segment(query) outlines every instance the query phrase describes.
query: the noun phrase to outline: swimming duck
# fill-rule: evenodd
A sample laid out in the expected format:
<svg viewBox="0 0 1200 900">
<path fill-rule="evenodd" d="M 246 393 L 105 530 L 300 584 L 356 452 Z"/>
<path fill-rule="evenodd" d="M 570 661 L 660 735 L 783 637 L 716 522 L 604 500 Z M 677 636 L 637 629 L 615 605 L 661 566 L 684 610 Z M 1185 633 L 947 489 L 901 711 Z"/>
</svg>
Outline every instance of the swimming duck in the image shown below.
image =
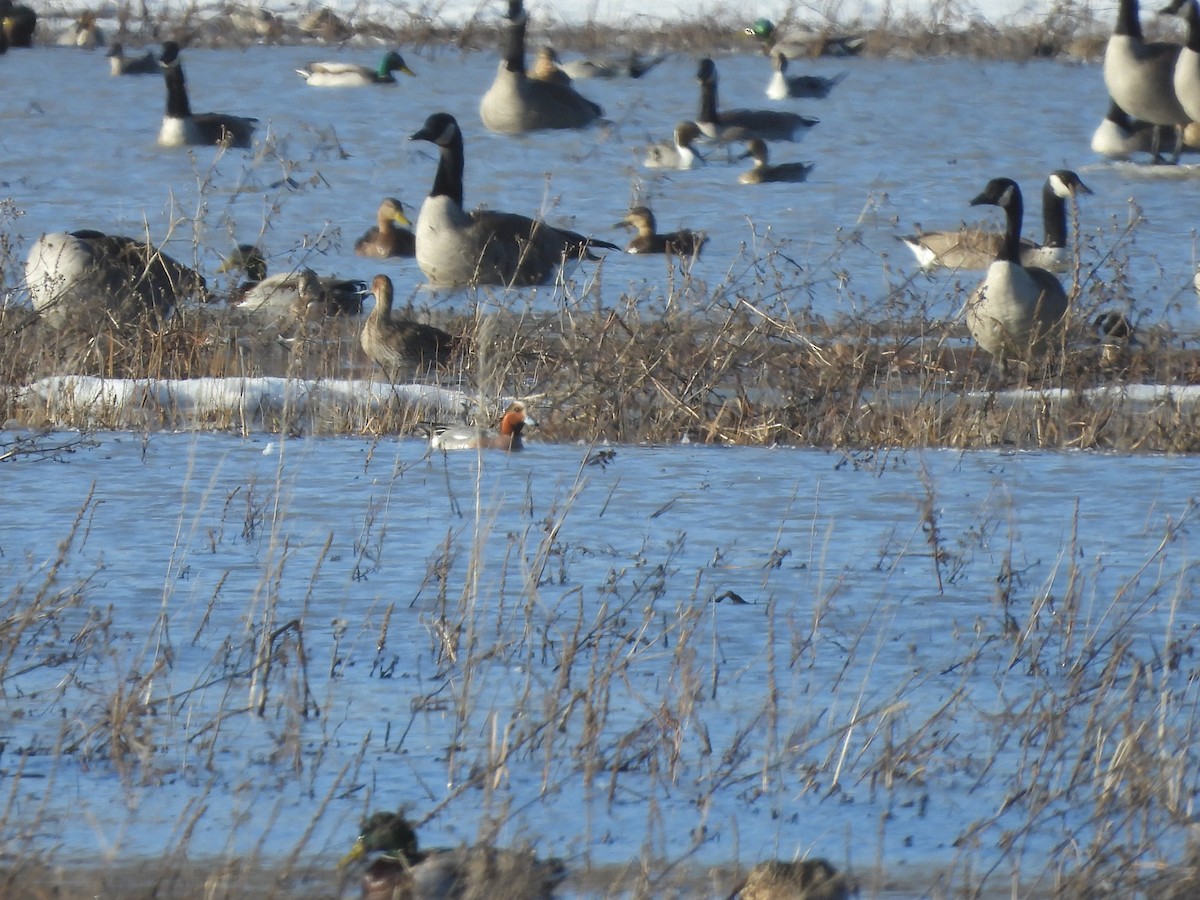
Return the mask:
<svg viewBox="0 0 1200 900">
<path fill-rule="evenodd" d="M 23 48 L 32 47 L 33 36 L 37 25 L 37 14 L 30 7 L 22 5 L 15 5 L 12 0 L 0 0 L 0 25 L 3 29 L 8 47 Z"/>
<path fill-rule="evenodd" d="M 1106 46 L 1103 67 L 1104 82 L 1111 98 L 1123 110 L 1134 118 L 1155 125 L 1170 126 L 1179 130 L 1190 120 L 1176 94 L 1175 83 L 1175 67 L 1181 51 L 1180 45 L 1164 42 L 1145 42 L 1139 19 L 1139 6 L 1137 0 L 1119 0 L 1117 22 Z M 1156 162 L 1161 161 L 1160 142 L 1156 137 L 1152 143 L 1152 152 Z M 1179 142 L 1177 138 L 1173 158 L 1178 159 Z"/>
<path fill-rule="evenodd" d="M 393 50 L 386 54 L 381 60 L 377 68 L 340 61 L 310 62 L 296 71 L 311 87 L 351 87 L 381 84 L 397 84 L 394 72 L 399 72 L 415 78 L 415 73 L 411 70 L 397 51 Z"/>
<path fill-rule="evenodd" d="M 430 141 L 440 148 L 440 159 L 431 192 L 422 205 L 416 228 L 416 259 L 425 276 L 436 285 L 497 284 L 542 284 L 552 278 L 558 266 L 566 260 L 597 258 L 589 252 L 591 248 L 620 249 L 614 245 L 516 214 L 485 210 L 468 213 L 463 209 L 464 146 L 462 134 L 454 117 L 444 112 L 432 114 L 410 139 Z"/>
<path fill-rule="evenodd" d="M 774 52 L 773 57 L 773 74 L 765 91 L 769 98 L 779 100 L 790 98 L 822 99 L 827 97 L 832 89 L 846 77 L 846 73 L 831 77 L 809 75 L 787 76 L 788 57 L 780 52 Z"/>
<path fill-rule="evenodd" d="M 357 256 L 376 258 L 411 257 L 415 256 L 415 235 L 404 227 L 412 224 L 403 210 L 403 204 L 395 198 L 385 198 L 380 204 L 377 211 L 377 224 L 369 229 L 355 244 L 355 252 Z"/>
<path fill-rule="evenodd" d="M 631 227 L 637 230 L 637 234 L 626 247 L 626 252 L 633 254 L 654 254 L 667 253 L 685 256 L 699 255 L 701 249 L 707 238 L 706 234 L 685 229 L 662 234 L 656 232 L 655 216 L 647 206 L 637 206 L 630 209 L 621 222 L 617 223 L 618 227 Z"/>
<path fill-rule="evenodd" d="M 782 35 L 770 19 L 760 18 L 744 29 L 744 34 L 758 42 L 762 53 L 766 55 L 781 53 L 791 59 L 803 57 L 832 56 L 844 57 L 858 55 L 866 44 L 865 38 L 859 35 L 832 35 L 814 32 Z"/>
<path fill-rule="evenodd" d="M 844 875 L 838 872 L 834 866 L 822 859 L 810 859 L 798 861 L 770 861 L 757 864 L 751 869 L 746 878 L 733 892 L 727 900 L 847 900 L 850 894 L 850 888 Z"/>
<path fill-rule="evenodd" d="M 124 55 L 122 44 L 115 41 L 110 44 L 106 57 L 110 64 L 110 72 L 111 76 L 157 74 L 161 70 L 158 60 L 152 52 L 148 50 L 141 57 L 129 57 Z"/>
<path fill-rule="evenodd" d="M 546 46 L 539 49 L 535 59 L 534 67 L 529 73 L 529 77 L 538 80 L 566 86 L 571 84 L 572 79 L 559 65 L 560 61 L 556 51 L 551 47 Z"/>
<path fill-rule="evenodd" d="M 157 141 L 162 146 L 216 145 L 224 147 L 249 148 L 257 119 L 219 113 L 192 114 L 179 53 L 180 48 L 177 42 L 168 41 L 163 44 L 160 60 L 167 91 L 166 109 Z"/>
<path fill-rule="evenodd" d="M 494 132 L 512 134 L 539 130 L 580 128 L 592 124 L 604 114 L 602 108 L 579 94 L 571 87 L 531 78 L 526 74 L 525 57 L 525 37 L 527 17 L 521 0 L 509 0 L 508 17 L 510 21 L 506 48 L 495 79 L 480 101 L 480 115 L 485 127 Z"/>
<path fill-rule="evenodd" d="M 646 74 L 666 59 L 666 54 L 658 55 L 645 60 L 637 50 L 633 50 L 623 59 L 580 59 L 557 63 L 562 71 L 573 79 L 583 79 L 596 78 L 607 79 L 621 77 L 637 79 Z"/>
<path fill-rule="evenodd" d="M 1177 0 L 1161 12 L 1166 13 L 1174 12 L 1187 22 L 1187 32 L 1185 45 L 1180 49 L 1173 73 L 1173 85 L 1178 101 L 1191 122 L 1200 121 L 1200 9 L 1193 0 Z"/>
<path fill-rule="evenodd" d="M 1067 199 L 1076 200 L 1079 195 L 1092 193 L 1075 172 L 1068 170 L 1056 170 L 1049 175 L 1043 187 L 1042 195 L 1044 239 L 1041 245 L 1024 238 L 1020 243 L 1020 261 L 1023 265 L 1063 272 L 1072 261 L 1067 246 Z M 933 231 L 899 238 L 913 253 L 922 268 L 929 269 L 940 267 L 972 270 L 988 268 L 999 252 L 1005 240 L 1005 234 L 976 228 L 953 231 Z"/>
<path fill-rule="evenodd" d="M 970 201 L 972 205 L 996 205 L 1006 212 L 1006 228 L 1001 249 L 989 267 L 984 280 L 972 293 L 966 304 L 967 325 L 972 335 L 982 348 L 1003 361 L 1006 356 L 1023 357 L 1046 348 L 1048 339 L 1064 317 L 1068 307 L 1068 296 L 1056 276 L 1043 268 L 1023 266 L 1020 261 L 1020 235 L 1023 211 L 1021 191 L 1015 182 L 1007 178 L 997 178 L 990 181 L 983 192 Z"/>
<path fill-rule="evenodd" d="M 718 112 L 718 76 L 716 66 L 712 59 L 706 58 L 700 62 L 696 77 L 701 86 L 700 112 L 695 122 L 703 134 L 710 139 L 721 141 L 738 141 L 756 137 L 766 140 L 801 141 L 809 129 L 820 121 L 816 118 L 785 111 L 736 109 Z"/>
<path fill-rule="evenodd" d="M 703 162 L 692 145 L 702 135 L 699 128 L 694 121 L 683 121 L 676 125 L 673 134 L 673 140 L 669 142 L 659 142 L 647 146 L 643 165 L 647 168 L 689 169 L 697 160 Z"/>
<path fill-rule="evenodd" d="M 362 879 L 362 897 L 366 900 L 529 900 L 551 900 L 555 888 L 566 876 L 565 868 L 559 859 L 540 860 L 531 851 L 502 849 L 486 846 L 451 849 L 421 850 L 414 830 L 401 813 L 374 813 L 362 823 L 360 836 L 339 865 L 344 867 L 369 854 L 378 854 L 369 865 Z"/>
<path fill-rule="evenodd" d="M 77 47 L 84 49 L 93 49 L 106 43 L 103 30 L 99 27 L 96 13 L 89 11 L 83 11 L 70 28 L 59 36 L 57 42 L 61 46 Z"/>
<path fill-rule="evenodd" d="M 378 274 L 373 280 L 371 288 L 377 302 L 366 320 L 360 335 L 360 343 L 368 358 L 382 367 L 389 381 L 394 383 L 402 377 L 409 377 L 417 371 L 448 362 L 455 342 L 450 334 L 432 325 L 392 317 L 393 285 L 389 276 Z"/>
<path fill-rule="evenodd" d="M 242 243 L 219 267 L 219 272 L 244 271 L 247 279 L 233 291 L 229 300 L 231 308 L 257 317 L 285 319 L 318 319 L 336 315 L 358 315 L 362 308 L 362 298 L 366 291 L 366 284 L 359 280 L 347 280 L 320 276 L 308 267 L 268 276 L 265 258 L 259 247 Z"/>
<path fill-rule="evenodd" d="M 44 234 L 31 247 L 25 264 L 25 277 L 34 307 L 51 326 L 59 327 L 77 318 L 84 310 L 100 312 L 106 319 L 119 324 L 132 324 L 149 317 L 156 323 L 164 319 L 181 300 L 190 297 L 206 299 L 205 280 L 199 273 L 180 263 L 147 241 L 90 230 Z"/>
<path fill-rule="evenodd" d="M 739 158 L 751 158 L 755 161 L 753 167 L 739 176 L 738 181 L 743 184 L 779 183 L 796 183 L 805 181 L 815 164 L 811 162 L 791 162 L 772 165 L 768 160 L 768 149 L 766 143 L 757 137 L 746 141 L 746 150 Z"/>
<path fill-rule="evenodd" d="M 525 426 L 535 424 L 532 418 L 528 416 L 525 404 L 520 401 L 514 401 L 506 408 L 496 430 L 487 430 L 466 426 L 435 427 L 430 444 L 431 448 L 447 451 L 469 449 L 495 449 L 509 451 L 523 450 L 522 431 Z"/>
</svg>

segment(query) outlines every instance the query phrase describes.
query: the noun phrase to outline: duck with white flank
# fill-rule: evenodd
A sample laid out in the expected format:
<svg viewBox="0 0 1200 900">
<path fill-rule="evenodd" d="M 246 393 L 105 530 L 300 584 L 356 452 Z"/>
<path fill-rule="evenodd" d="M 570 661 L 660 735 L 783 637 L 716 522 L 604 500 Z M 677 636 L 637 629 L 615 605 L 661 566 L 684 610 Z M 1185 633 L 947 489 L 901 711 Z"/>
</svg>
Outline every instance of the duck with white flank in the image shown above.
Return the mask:
<svg viewBox="0 0 1200 900">
<path fill-rule="evenodd" d="M 463 207 L 464 147 L 462 133 L 454 117 L 445 112 L 432 114 L 410 140 L 426 140 L 440 147 L 439 163 L 431 192 L 422 205 L 416 228 L 416 259 L 423 273 L 433 285 L 471 285 L 475 284 L 528 285 L 545 283 L 553 277 L 558 267 L 566 261 L 597 258 L 590 253 L 590 248 L 620 249 L 615 245 L 516 214 L 481 209 L 467 214 Z"/>
<path fill-rule="evenodd" d="M 352 63 L 335 61 L 311 62 L 296 71 L 311 87 L 355 87 L 373 85 L 395 85 L 397 81 L 393 73 L 398 72 L 415 77 L 415 73 L 409 67 L 399 53 L 394 50 L 386 54 L 376 68 Z"/>
<path fill-rule="evenodd" d="M 755 161 L 753 167 L 739 176 L 738 181 L 743 184 L 781 183 L 797 183 L 805 181 L 815 164 L 811 162 L 789 162 L 778 164 L 769 164 L 767 143 L 759 138 L 752 138 L 746 142 L 746 151 L 738 158 L 751 158 Z"/>
<path fill-rule="evenodd" d="M 697 153 L 693 144 L 702 135 L 699 128 L 694 121 L 682 121 L 675 126 L 672 141 L 651 144 L 646 149 L 643 165 L 647 168 L 689 169 L 698 161 L 704 161 Z"/>
<path fill-rule="evenodd" d="M 356 315 L 361 312 L 366 286 L 363 281 L 320 276 L 307 266 L 268 276 L 266 260 L 261 249 L 255 245 L 241 244 L 222 263 L 219 272 L 243 270 L 247 278 L 230 295 L 230 307 L 261 319 L 317 319 L 335 315 Z"/>
</svg>

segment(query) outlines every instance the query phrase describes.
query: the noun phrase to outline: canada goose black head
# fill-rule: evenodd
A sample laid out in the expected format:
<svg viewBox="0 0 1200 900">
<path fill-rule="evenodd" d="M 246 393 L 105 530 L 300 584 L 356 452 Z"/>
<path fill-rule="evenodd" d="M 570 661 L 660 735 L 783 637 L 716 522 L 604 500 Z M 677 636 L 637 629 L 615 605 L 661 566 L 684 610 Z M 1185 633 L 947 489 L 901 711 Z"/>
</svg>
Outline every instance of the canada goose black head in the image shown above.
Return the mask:
<svg viewBox="0 0 1200 900">
<path fill-rule="evenodd" d="M 163 69 L 169 69 L 177 67 L 179 63 L 180 45 L 175 41 L 167 41 L 163 43 L 159 58 L 159 62 Z"/>
<path fill-rule="evenodd" d="M 991 179 L 983 191 L 970 201 L 970 205 L 995 205 L 1005 210 L 1009 225 L 1005 233 L 1005 240 L 997 259 L 1020 264 L 1019 245 L 1020 231 L 1023 215 L 1023 201 L 1020 189 L 1014 180 L 1004 177 Z"/>
</svg>

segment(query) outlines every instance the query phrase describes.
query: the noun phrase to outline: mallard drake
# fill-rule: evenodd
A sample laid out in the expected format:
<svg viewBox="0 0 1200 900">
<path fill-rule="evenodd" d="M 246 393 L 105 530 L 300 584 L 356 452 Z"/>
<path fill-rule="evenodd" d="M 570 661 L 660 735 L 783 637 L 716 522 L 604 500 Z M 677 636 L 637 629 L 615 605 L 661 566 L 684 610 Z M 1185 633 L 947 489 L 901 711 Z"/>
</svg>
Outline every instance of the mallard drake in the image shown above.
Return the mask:
<svg viewBox="0 0 1200 900">
<path fill-rule="evenodd" d="M 559 67 L 572 79 L 583 79 L 596 78 L 607 79 L 621 77 L 637 79 L 646 74 L 667 58 L 665 54 L 646 59 L 636 50 L 631 50 L 624 59 L 580 59 L 563 62 L 558 60 Z"/>
<path fill-rule="evenodd" d="M 454 117 L 445 112 L 432 114 L 410 140 L 426 140 L 440 147 L 439 163 L 431 192 L 422 205 L 416 228 L 416 259 L 425 276 L 436 285 L 499 284 L 540 284 L 549 280 L 563 261 L 597 258 L 590 253 L 591 248 L 619 249 L 615 245 L 516 214 L 485 210 L 466 213 L 463 206 L 464 147 L 462 133 Z"/>
<path fill-rule="evenodd" d="M 660 142 L 649 145 L 646 149 L 643 165 L 648 168 L 689 169 L 697 160 L 704 161 L 697 153 L 693 145 L 701 136 L 700 129 L 694 121 L 682 121 L 676 125 L 673 134 L 673 140 L 669 142 Z"/>
<path fill-rule="evenodd" d="M 90 11 L 83 11 L 69 29 L 58 36 L 57 43 L 61 46 L 76 47 L 84 49 L 94 49 L 98 46 L 104 46 L 106 41 L 103 29 L 99 28 L 97 13 Z"/>
<path fill-rule="evenodd" d="M 846 77 L 846 72 L 832 77 L 809 75 L 791 76 L 787 75 L 788 59 L 784 53 L 776 52 L 772 54 L 773 66 L 773 73 L 765 91 L 769 98 L 779 100 L 790 98 L 822 99 L 827 97 L 833 88 Z"/>
<path fill-rule="evenodd" d="M 496 429 L 488 430 L 470 426 L 434 426 L 430 442 L 431 449 L 449 451 L 475 449 L 494 449 L 508 451 L 519 451 L 524 448 L 522 433 L 525 426 L 532 426 L 536 424 L 528 414 L 525 404 L 520 401 L 512 401 L 505 410 Z"/>
<path fill-rule="evenodd" d="M 2 26 L 8 47 L 23 48 L 32 47 L 34 34 L 37 23 L 37 13 L 28 6 L 14 4 L 12 0 L 0 0 L 0 26 Z"/>
<path fill-rule="evenodd" d="M 399 72 L 415 78 L 415 75 L 398 52 L 394 50 L 386 54 L 381 60 L 377 68 L 345 62 L 331 61 L 307 63 L 304 67 L 295 70 L 306 82 L 309 86 L 320 87 L 350 87 L 380 84 L 393 84 L 397 83 L 393 72 Z"/>
<path fill-rule="evenodd" d="M 782 35 L 771 20 L 761 17 L 744 29 L 743 33 L 757 42 L 763 55 L 782 53 L 791 59 L 803 57 L 833 56 L 842 57 L 859 55 L 866 43 L 862 35 L 835 35 L 819 32 L 807 32 Z"/>
<path fill-rule="evenodd" d="M 415 256 L 415 235 L 404 226 L 412 225 L 404 211 L 402 202 L 394 198 L 385 198 L 380 204 L 377 211 L 377 224 L 369 229 L 355 244 L 355 252 L 358 256 L 374 258 L 411 257 Z"/>
<path fill-rule="evenodd" d="M 554 48 L 546 46 L 540 48 L 535 57 L 535 64 L 528 74 L 531 78 L 564 86 L 570 86 L 572 79 L 559 65 L 560 61 Z"/>
<path fill-rule="evenodd" d="M 163 45 L 159 61 L 163 71 L 167 92 L 166 109 L 157 141 L 162 146 L 218 145 L 224 147 L 249 148 L 257 119 L 220 113 L 192 114 L 189 102 L 183 70 L 179 54 L 180 48 L 177 42 L 167 41 Z"/>
<path fill-rule="evenodd" d="M 432 325 L 392 317 L 393 285 L 389 276 L 379 274 L 373 279 L 372 289 L 376 302 L 365 322 L 360 335 L 360 343 L 367 356 L 382 368 L 389 381 L 394 383 L 402 377 L 410 377 L 418 371 L 447 362 L 450 358 L 455 342 L 450 334 Z"/>
<path fill-rule="evenodd" d="M 190 297 L 206 299 L 206 282 L 200 274 L 175 260 L 150 242 L 91 230 L 43 234 L 31 247 L 25 264 L 25 277 L 33 305 L 45 321 L 57 327 L 77 319 L 84 311 L 98 313 L 116 324 L 132 324 L 149 318 L 154 325 L 163 320 L 180 301 Z"/>
<path fill-rule="evenodd" d="M 1068 170 L 1056 170 L 1049 175 L 1043 187 L 1042 196 L 1044 239 L 1041 245 L 1025 238 L 1020 241 L 1020 261 L 1023 266 L 1065 271 L 1072 259 L 1067 247 L 1067 199 L 1076 200 L 1079 195 L 1092 193 L 1075 172 Z M 913 252 L 922 268 L 929 269 L 940 267 L 972 270 L 988 268 L 996 258 L 1005 240 L 1005 234 L 978 228 L 965 229 L 954 231 L 933 231 L 898 238 Z"/>
<path fill-rule="evenodd" d="M 770 861 L 757 864 L 751 869 L 746 878 L 731 894 L 727 900 L 846 900 L 850 894 L 850 888 L 844 875 L 838 872 L 834 866 L 822 859 L 810 859 L 798 861 Z"/>
<path fill-rule="evenodd" d="M 752 158 L 754 163 L 751 169 L 739 175 L 738 182 L 744 184 L 781 183 L 797 183 L 805 181 L 816 163 L 810 162 L 790 162 L 771 165 L 769 161 L 767 143 L 759 138 L 752 138 L 746 142 L 746 151 L 738 158 Z"/>
<path fill-rule="evenodd" d="M 420 850 L 414 829 L 401 813 L 375 813 L 362 822 L 360 834 L 352 849 L 340 862 L 340 868 L 349 865 L 369 854 L 376 854 L 363 876 L 362 893 L 363 900 L 551 900 L 555 888 L 566 876 L 565 868 L 559 859 L 541 860 L 530 851 L 501 849 L 489 846 L 466 847 L 455 849 Z"/>
<path fill-rule="evenodd" d="M 526 74 L 525 57 L 525 37 L 527 17 L 521 0 L 509 0 L 508 18 L 509 24 L 506 48 L 495 79 L 480 101 L 480 115 L 485 127 L 492 132 L 514 134 L 539 130 L 580 128 L 590 125 L 604 115 L 602 108 L 579 94 L 572 87 L 531 78 Z"/>
<path fill-rule="evenodd" d="M 356 315 L 361 312 L 366 286 L 361 280 L 348 280 L 320 276 L 307 266 L 268 277 L 265 258 L 260 248 L 254 245 L 242 244 L 219 266 L 219 272 L 243 271 L 247 279 L 230 294 L 229 305 L 238 311 L 260 318 L 293 319 L 317 319 L 337 315 Z"/>
<path fill-rule="evenodd" d="M 137 57 L 124 56 L 122 43 L 114 41 L 109 46 L 106 56 L 110 64 L 110 74 L 114 76 L 156 74 L 161 71 L 160 64 L 152 51 L 147 50 L 144 55 Z"/>
<path fill-rule="evenodd" d="M 1022 358 L 1046 348 L 1049 339 L 1064 317 L 1068 307 L 1068 296 L 1056 276 L 1043 268 L 1023 266 L 1020 261 L 1020 238 L 1023 210 L 1021 191 L 1015 181 L 1007 178 L 997 178 L 990 181 L 983 192 L 970 201 L 972 205 L 996 205 L 1006 213 L 1006 227 L 1001 248 L 982 282 L 971 294 L 965 307 L 968 329 L 981 347 L 1003 362 L 1009 356 Z"/>
<path fill-rule="evenodd" d="M 616 227 L 633 227 L 638 233 L 626 247 L 626 252 L 633 254 L 656 254 L 667 253 L 685 256 L 698 256 L 703 245 L 708 240 L 704 233 L 683 229 L 663 234 L 657 233 L 655 217 L 652 211 L 646 206 L 637 206 L 630 209 Z"/>
<path fill-rule="evenodd" d="M 780 140 L 797 141 L 802 140 L 808 130 L 820 121 L 816 118 L 786 111 L 738 109 L 718 112 L 718 75 L 715 63 L 708 57 L 700 62 L 696 77 L 701 87 L 700 111 L 695 123 L 707 138 L 724 142 L 745 140 L 752 137 L 757 137 L 767 140 Z"/>
<path fill-rule="evenodd" d="M 1120 108 L 1134 118 L 1155 125 L 1165 125 L 1178 129 L 1187 124 L 1189 119 L 1177 96 L 1175 86 L 1175 70 L 1181 47 L 1173 43 L 1145 41 L 1140 23 L 1138 0 L 1119 0 L 1117 22 L 1106 46 L 1103 67 L 1104 82 L 1111 98 Z M 1155 138 L 1151 149 L 1156 162 L 1160 160 L 1159 139 Z M 1177 161 L 1180 141 L 1176 139 L 1174 157 Z"/>
</svg>

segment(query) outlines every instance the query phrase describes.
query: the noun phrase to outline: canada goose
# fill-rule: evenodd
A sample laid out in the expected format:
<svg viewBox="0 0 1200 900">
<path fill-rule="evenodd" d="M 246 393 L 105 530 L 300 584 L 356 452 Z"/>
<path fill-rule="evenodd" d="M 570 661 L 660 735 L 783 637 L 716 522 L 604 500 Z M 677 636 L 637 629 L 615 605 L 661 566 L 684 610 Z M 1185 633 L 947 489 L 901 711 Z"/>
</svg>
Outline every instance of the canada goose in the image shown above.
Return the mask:
<svg viewBox="0 0 1200 900">
<path fill-rule="evenodd" d="M 557 884 L 565 878 L 566 869 L 559 859 L 540 860 L 531 851 L 502 849 L 486 846 L 428 850 L 420 850 L 414 829 L 400 813 L 374 813 L 362 823 L 360 836 L 339 865 L 343 867 L 369 854 L 377 854 L 363 876 L 361 893 L 364 900 L 504 900 L 550 900 Z"/>
<path fill-rule="evenodd" d="M 757 41 L 763 54 L 768 55 L 779 52 L 792 59 L 805 57 L 832 56 L 844 57 L 858 55 L 866 44 L 865 39 L 858 35 L 832 35 L 815 32 L 784 35 L 780 34 L 771 20 L 760 17 L 742 32 Z"/>
<path fill-rule="evenodd" d="M 593 123 L 603 115 L 603 108 L 578 94 L 573 88 L 528 77 L 525 65 L 525 36 L 527 17 L 521 0 L 509 0 L 508 17 L 510 21 L 506 49 L 495 79 L 480 101 L 480 115 L 485 127 L 494 132 L 512 134 L 538 130 L 581 128 Z"/>
<path fill-rule="evenodd" d="M 124 55 L 122 43 L 114 41 L 110 45 L 106 56 L 110 64 L 110 72 L 111 76 L 156 74 L 161 71 L 159 62 L 152 52 L 148 50 L 141 57 L 130 57 Z"/>
<path fill-rule="evenodd" d="M 310 62 L 296 71 L 311 87 L 353 87 L 380 84 L 397 84 L 394 72 L 399 72 L 415 78 L 415 73 L 411 70 L 397 51 L 392 50 L 382 58 L 377 68 L 352 63 L 335 61 Z"/>
<path fill-rule="evenodd" d="M 183 70 L 179 56 L 179 44 L 173 41 L 163 43 L 160 59 L 167 90 L 166 110 L 158 138 L 159 145 L 172 147 L 194 145 L 218 145 L 224 147 L 249 148 L 257 119 L 217 113 L 192 114 L 188 98 Z"/>
<path fill-rule="evenodd" d="M 655 143 L 647 147 L 643 165 L 647 168 L 689 169 L 697 160 L 704 161 L 696 152 L 692 144 L 700 137 L 701 131 L 694 121 L 684 121 L 677 124 L 674 130 L 672 141 Z"/>
<path fill-rule="evenodd" d="M 1068 297 L 1057 277 L 1043 268 L 1022 266 L 1020 262 L 1020 235 L 1024 203 L 1018 185 L 1009 178 L 998 178 L 990 181 L 983 192 L 971 201 L 972 205 L 988 204 L 1001 207 L 1006 212 L 1006 228 L 1001 249 L 988 268 L 985 278 L 968 299 L 966 309 L 968 329 L 982 348 L 1003 361 L 1006 356 L 1024 357 L 1045 348 L 1047 339 L 1063 318 L 1068 306 Z"/>
<path fill-rule="evenodd" d="M 522 433 L 525 426 L 532 426 L 536 424 L 528 414 L 525 404 L 520 401 L 513 401 L 506 409 L 496 429 L 486 430 L 469 426 L 435 426 L 430 441 L 431 449 L 448 451 L 474 449 L 495 449 L 509 451 L 519 451 L 524 448 Z"/>
<path fill-rule="evenodd" d="M 377 211 L 377 224 L 369 229 L 355 244 L 355 253 L 359 256 L 375 258 L 410 257 L 415 256 L 415 235 L 404 227 L 412 224 L 403 210 L 403 204 L 395 198 L 385 198 L 380 204 Z"/>
<path fill-rule="evenodd" d="M 529 73 L 529 77 L 539 81 L 549 82 L 563 86 L 570 86 L 572 79 L 559 65 L 560 61 L 556 52 L 553 48 L 548 46 L 540 48 L 535 58 L 534 68 Z"/>
<path fill-rule="evenodd" d="M 1067 219 L 1066 200 L 1093 193 L 1072 170 L 1057 170 L 1048 175 L 1042 193 L 1044 239 L 1041 245 L 1027 239 L 1020 241 L 1020 261 L 1023 266 L 1063 271 L 1070 265 L 1071 256 L 1067 249 Z M 978 228 L 950 231 L 933 231 L 898 238 L 912 251 L 923 270 L 940 267 L 971 270 L 988 268 L 996 258 L 1005 240 L 1005 234 Z"/>
<path fill-rule="evenodd" d="M 1174 70 L 1173 84 L 1178 101 L 1191 121 L 1200 121 L 1200 9 L 1193 0 L 1177 0 L 1161 12 L 1166 13 L 1174 12 L 1187 22 L 1187 33 L 1185 45 L 1180 49 Z"/>
<path fill-rule="evenodd" d="M 703 245 L 708 239 L 704 233 L 683 229 L 663 234 L 657 233 L 655 217 L 647 206 L 637 206 L 630 209 L 616 227 L 633 227 L 638 233 L 626 247 L 626 252 L 633 254 L 661 254 L 666 253 L 685 256 L 698 256 Z"/>
<path fill-rule="evenodd" d="M 791 182 L 796 183 L 805 181 L 815 164 L 811 162 L 791 162 L 773 165 L 768 162 L 768 151 L 766 143 L 759 138 L 752 138 L 746 142 L 746 151 L 738 158 L 751 158 L 755 161 L 753 167 L 739 176 L 738 182 L 744 184 L 779 183 Z"/>
<path fill-rule="evenodd" d="M 463 210 L 464 148 L 462 134 L 454 117 L 444 112 L 432 114 L 410 139 L 430 141 L 440 148 L 440 159 L 431 192 L 422 205 L 416 228 L 416 259 L 425 276 L 435 285 L 493 284 L 538 284 L 546 282 L 565 259 L 596 259 L 588 250 L 595 247 L 617 250 L 617 246 L 516 214 L 485 210 L 468 213 Z"/>
<path fill-rule="evenodd" d="M 741 884 L 733 892 L 727 900 L 846 900 L 851 893 L 846 878 L 824 859 L 809 859 L 798 861 L 769 861 L 755 865 Z"/>
<path fill-rule="evenodd" d="M 230 307 L 259 318 L 286 319 L 317 319 L 335 315 L 358 315 L 361 311 L 366 285 L 361 281 L 323 277 L 306 267 L 284 273 L 268 276 L 266 262 L 260 247 L 242 243 L 219 267 L 219 272 L 244 271 L 247 279 L 230 294 Z"/>
<path fill-rule="evenodd" d="M 1103 120 L 1093 133 L 1090 146 L 1094 153 L 1116 160 L 1126 160 L 1136 153 L 1151 153 L 1155 138 L 1154 131 L 1162 127 L 1134 120 L 1114 101 L 1110 100 L 1110 105 Z"/>
<path fill-rule="evenodd" d="M 393 297 L 393 283 L 387 275 L 379 274 L 373 279 L 372 288 L 376 303 L 366 320 L 360 335 L 360 343 L 367 356 L 382 368 L 389 381 L 394 383 L 402 377 L 411 377 L 416 371 L 447 362 L 455 342 L 450 334 L 432 325 L 392 317 Z"/>
<path fill-rule="evenodd" d="M 790 98 L 822 99 L 827 97 L 832 89 L 846 77 L 846 72 L 833 77 L 807 75 L 787 76 L 788 57 L 780 52 L 774 52 L 773 57 L 773 74 L 766 89 L 767 96 L 771 99 L 780 100 Z"/>
<path fill-rule="evenodd" d="M 8 47 L 23 48 L 32 47 L 33 37 L 37 22 L 37 15 L 35 11 L 26 5 L 15 5 L 12 0 L 0 0 L 0 25 L 4 31 Z"/>
<path fill-rule="evenodd" d="M 1180 46 L 1172 43 L 1145 41 L 1139 19 L 1138 0 L 1119 0 L 1118 15 L 1114 30 L 1106 45 L 1103 67 L 1104 82 L 1111 98 L 1123 110 L 1136 119 L 1153 124 L 1181 128 L 1190 120 L 1176 95 L 1174 84 L 1176 62 L 1180 55 Z M 1156 162 L 1161 160 L 1157 138 L 1153 142 L 1152 151 Z M 1178 160 L 1179 142 L 1177 137 L 1173 159 Z"/>
<path fill-rule="evenodd" d="M 559 66 L 571 79 L 585 79 L 594 78 L 607 79 L 621 77 L 637 79 L 646 74 L 667 58 L 665 54 L 657 55 L 649 59 L 644 59 L 637 50 L 631 50 L 625 59 L 581 59 L 564 62 L 559 61 Z"/>
<path fill-rule="evenodd" d="M 743 140 L 753 137 L 759 137 L 765 140 L 783 140 L 800 141 L 810 128 L 820 121 L 816 118 L 785 111 L 736 109 L 718 112 L 718 76 L 715 63 L 707 57 L 700 62 L 696 77 L 701 86 L 700 112 L 696 122 L 702 133 L 708 138 L 720 141 Z"/>
<path fill-rule="evenodd" d="M 147 241 L 89 230 L 45 234 L 30 248 L 25 267 L 25 277 L 34 308 L 51 326 L 60 327 L 87 313 L 97 313 L 117 324 L 131 324 L 148 317 L 154 320 L 163 320 L 180 300 L 194 296 L 206 300 L 205 281 L 200 274 L 178 262 Z"/>
</svg>

